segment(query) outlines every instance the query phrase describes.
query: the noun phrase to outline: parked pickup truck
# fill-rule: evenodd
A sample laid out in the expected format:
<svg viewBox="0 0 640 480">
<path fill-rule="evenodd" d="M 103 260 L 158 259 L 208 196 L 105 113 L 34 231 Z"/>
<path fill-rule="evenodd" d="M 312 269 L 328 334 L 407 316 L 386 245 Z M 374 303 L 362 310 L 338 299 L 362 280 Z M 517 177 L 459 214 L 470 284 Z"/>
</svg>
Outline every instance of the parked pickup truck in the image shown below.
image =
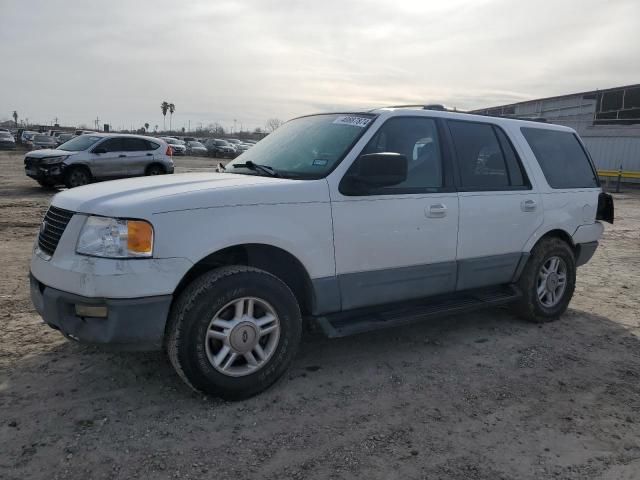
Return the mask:
<svg viewBox="0 0 640 480">
<path fill-rule="evenodd" d="M 613 198 L 602 192 L 594 167 L 579 137 L 573 129 L 550 124 L 418 108 L 384 108 L 370 112 L 310 115 L 291 120 L 217 173 L 194 173 L 120 180 L 79 187 L 55 195 L 43 221 L 30 265 L 32 302 L 46 323 L 76 341 L 138 349 L 165 348 L 175 369 L 187 384 L 199 391 L 233 399 L 251 396 L 273 384 L 292 362 L 300 341 L 303 317 L 317 321 L 329 336 L 343 336 L 486 306 L 509 303 L 520 316 L 536 323 L 556 319 L 565 312 L 575 290 L 576 268 L 592 258 L 604 229 L 601 220 L 613 222 Z"/>
</svg>

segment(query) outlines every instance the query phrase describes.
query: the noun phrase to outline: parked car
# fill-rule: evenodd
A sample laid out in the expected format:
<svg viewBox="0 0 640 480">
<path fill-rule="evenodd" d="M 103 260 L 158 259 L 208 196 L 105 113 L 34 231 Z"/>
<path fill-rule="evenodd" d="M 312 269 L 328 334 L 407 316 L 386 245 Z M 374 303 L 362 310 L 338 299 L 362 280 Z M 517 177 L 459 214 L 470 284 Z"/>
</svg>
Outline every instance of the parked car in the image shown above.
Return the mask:
<svg viewBox="0 0 640 480">
<path fill-rule="evenodd" d="M 93 131 L 88 130 L 84 130 L 80 129 L 78 130 L 77 130 L 73 133 L 77 136 L 87 134 L 91 134 L 98 133 Z"/>
<path fill-rule="evenodd" d="M 114 344 L 130 348 L 165 348 L 177 372 L 193 389 L 231 399 L 244 398 L 266 389 L 286 371 L 300 343 L 303 316 L 316 320 L 327 335 L 334 337 L 401 325 L 438 314 L 457 313 L 492 305 L 510 304 L 521 317 L 537 323 L 556 319 L 565 312 L 574 292 L 577 268 L 592 258 L 604 230 L 601 220 L 613 222 L 613 199 L 601 190 L 594 166 L 576 132 L 568 127 L 510 119 L 423 109 L 387 108 L 366 113 L 310 115 L 289 121 L 218 173 L 127 180 L 57 194 L 44 218 L 31 264 L 31 294 L 34 306 L 47 323 L 77 342 Z"/>
<path fill-rule="evenodd" d="M 244 152 L 253 146 L 252 144 L 242 143 L 240 143 L 236 145 L 235 144 L 236 152 L 238 155 Z"/>
<path fill-rule="evenodd" d="M 235 148 L 225 140 L 219 139 L 211 139 L 206 143 L 206 147 L 208 151 L 208 155 L 210 156 L 222 158 L 234 158 L 237 156 L 237 152 Z"/>
<path fill-rule="evenodd" d="M 170 145 L 172 149 L 173 155 L 182 156 L 186 155 L 186 146 L 184 141 L 176 139 L 172 137 L 161 137 L 164 141 Z"/>
<path fill-rule="evenodd" d="M 31 150 L 43 149 L 47 149 L 56 148 L 57 145 L 54 137 L 44 134 L 38 134 L 34 135 L 31 141 Z"/>
<path fill-rule="evenodd" d="M 59 146 L 75 137 L 75 135 L 70 133 L 62 133 L 56 137 L 56 145 Z"/>
<path fill-rule="evenodd" d="M 26 130 L 22 132 L 21 137 L 21 143 L 29 148 L 31 148 L 33 144 L 33 137 L 38 134 L 38 132 Z"/>
<path fill-rule="evenodd" d="M 186 154 L 194 156 L 207 156 L 208 152 L 207 148 L 201 143 L 197 141 L 186 141 Z"/>
<path fill-rule="evenodd" d="M 10 132 L 6 131 L 0 131 L 0 149 L 15 149 L 16 147 L 16 143 L 13 136 Z"/>
<path fill-rule="evenodd" d="M 97 133 L 77 136 L 55 149 L 38 150 L 26 154 L 24 161 L 26 175 L 34 179 L 43 186 L 49 187 L 58 184 L 63 184 L 70 188 L 85 185 L 94 181 L 146 175 L 150 176 L 174 173 L 174 168 L 169 145 L 160 139 L 145 136 Z"/>
</svg>

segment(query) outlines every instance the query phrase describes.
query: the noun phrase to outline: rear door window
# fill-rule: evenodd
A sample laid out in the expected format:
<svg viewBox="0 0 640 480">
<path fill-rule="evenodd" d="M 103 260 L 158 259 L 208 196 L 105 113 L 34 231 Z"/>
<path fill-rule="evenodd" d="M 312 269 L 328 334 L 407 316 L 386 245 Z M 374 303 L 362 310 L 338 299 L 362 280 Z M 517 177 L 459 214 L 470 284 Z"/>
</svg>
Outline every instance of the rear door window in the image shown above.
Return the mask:
<svg viewBox="0 0 640 480">
<path fill-rule="evenodd" d="M 599 186 L 598 178 L 584 149 L 574 133 L 547 129 L 523 127 L 521 131 L 535 155 L 549 185 L 554 189 L 575 188 L 593 188 Z"/>
<path fill-rule="evenodd" d="M 127 151 L 132 152 L 150 150 L 147 140 L 136 138 L 124 138 L 122 139 L 124 146 L 124 150 Z"/>
<path fill-rule="evenodd" d="M 460 179 L 460 189 L 464 191 L 486 191 L 519 189 L 530 188 L 525 174 L 515 151 L 504 133 L 501 129 L 490 124 L 486 123 L 463 121 L 447 121 L 455 149 Z"/>
</svg>

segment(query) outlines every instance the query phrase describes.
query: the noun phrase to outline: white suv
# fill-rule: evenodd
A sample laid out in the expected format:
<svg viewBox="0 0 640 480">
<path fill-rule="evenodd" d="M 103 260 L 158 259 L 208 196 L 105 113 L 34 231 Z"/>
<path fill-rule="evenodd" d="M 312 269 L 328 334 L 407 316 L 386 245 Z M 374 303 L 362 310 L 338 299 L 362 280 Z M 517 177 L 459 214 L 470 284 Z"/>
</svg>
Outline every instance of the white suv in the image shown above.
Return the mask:
<svg viewBox="0 0 640 480">
<path fill-rule="evenodd" d="M 601 191 L 594 167 L 574 130 L 549 124 L 424 109 L 387 108 L 365 113 L 311 115 L 289 121 L 218 173 L 177 175 L 106 182 L 56 194 L 42 224 L 31 263 L 31 289 L 34 305 L 46 323 L 79 342 L 116 344 L 126 348 L 166 348 L 177 373 L 194 389 L 228 398 L 244 398 L 265 389 L 280 377 L 293 359 L 300 340 L 303 316 L 317 320 L 329 336 L 340 336 L 401 324 L 435 315 L 510 302 L 522 317 L 539 323 L 554 319 L 565 311 L 574 291 L 576 268 L 591 259 L 604 228 L 600 220 L 613 221 L 613 201 Z"/>
</svg>

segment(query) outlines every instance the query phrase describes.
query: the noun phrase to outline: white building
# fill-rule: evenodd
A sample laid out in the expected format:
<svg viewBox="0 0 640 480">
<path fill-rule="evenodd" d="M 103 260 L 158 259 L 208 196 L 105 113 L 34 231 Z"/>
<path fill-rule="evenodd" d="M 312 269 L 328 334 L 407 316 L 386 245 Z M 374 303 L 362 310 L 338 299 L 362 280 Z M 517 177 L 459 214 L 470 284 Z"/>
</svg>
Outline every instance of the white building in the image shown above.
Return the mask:
<svg viewBox="0 0 640 480">
<path fill-rule="evenodd" d="M 529 118 L 541 117 L 552 123 L 564 125 L 574 128 L 580 135 L 591 154 L 598 170 L 617 170 L 621 168 L 625 171 L 640 172 L 640 84 L 564 95 L 477 110 L 474 113 Z"/>
</svg>

